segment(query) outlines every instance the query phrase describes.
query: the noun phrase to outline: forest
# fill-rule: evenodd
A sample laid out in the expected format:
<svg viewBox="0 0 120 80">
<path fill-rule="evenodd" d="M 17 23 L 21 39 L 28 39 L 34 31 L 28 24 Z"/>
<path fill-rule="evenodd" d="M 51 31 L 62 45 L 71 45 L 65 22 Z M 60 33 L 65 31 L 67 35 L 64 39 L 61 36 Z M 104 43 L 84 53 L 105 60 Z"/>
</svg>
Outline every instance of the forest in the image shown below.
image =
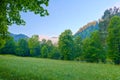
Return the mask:
<svg viewBox="0 0 120 80">
<path fill-rule="evenodd" d="M 101 63 L 99 62 L 105 63 L 120 64 L 120 25 L 120 13 L 119 11 L 120 9 L 116 7 L 108 9 L 107 9 L 99 22 L 99 30 L 94 30 L 89 36 L 84 39 L 82 39 L 80 35 L 76 36 L 73 35 L 71 30 L 66 30 L 60 34 L 62 35 L 59 36 L 59 40 L 57 45 L 52 44 L 52 41 L 43 39 L 42 41 L 39 41 L 39 37 L 38 35 L 34 35 L 30 38 L 26 39 L 21 39 L 17 41 L 15 41 L 12 37 L 8 37 L 8 39 L 6 39 L 6 42 L 4 46 L 0 48 L 0 53 L 3 54 L 10 54 L 20 56 L 26 56 L 42 58 L 60 59 L 63 60 L 72 60 L 89 62 Z"/>
<path fill-rule="evenodd" d="M 109 1 L 102 1 L 100 2 L 96 1 L 92 2 L 92 1 L 88 2 L 80 0 L 75 0 L 73 4 L 72 0 L 68 2 L 65 0 L 12 0 L 0 0 L 0 80 L 120 80 L 120 23 L 120 7 L 114 7 L 104 10 L 99 7 L 111 6 L 107 4 L 114 4 L 115 0 Z M 56 27 L 55 34 L 58 27 L 59 30 L 61 25 L 66 24 L 69 26 L 73 26 L 68 24 L 74 22 L 74 27 L 77 23 L 81 24 L 89 20 L 88 16 L 91 16 L 93 20 L 92 14 L 97 13 L 97 9 L 100 11 L 104 11 L 103 15 L 97 20 L 92 22 L 89 22 L 78 30 L 75 34 L 72 28 L 67 28 L 69 29 L 64 28 L 62 32 L 61 30 L 59 37 L 58 35 L 58 42 L 54 44 L 52 40 L 44 39 L 40 40 L 39 34 L 29 37 L 23 34 L 18 35 L 9 31 L 10 26 L 16 25 L 15 31 L 19 32 L 17 30 L 19 25 L 25 25 L 28 19 L 29 19 L 27 14 L 27 20 L 23 18 L 21 13 L 34 13 L 35 15 L 39 15 L 42 23 L 44 23 L 43 17 L 48 16 L 45 20 L 45 24 L 49 25 L 49 28 L 42 25 L 38 23 L 42 28 L 42 29 L 38 28 L 33 21 L 40 21 L 37 16 L 31 23 L 36 26 L 31 26 L 36 30 L 31 32 L 28 30 L 31 28 L 27 28 L 28 32 L 32 34 L 32 32 L 36 34 L 40 29 L 43 33 L 46 31 L 48 35 L 50 31 L 47 31 L 47 28 L 51 30 Z M 82 15 L 87 20 L 82 19 Z M 51 26 L 47 23 L 53 23 Z M 16 40 L 13 36 L 17 36 Z M 77 22 L 79 19 L 81 23 Z M 61 24 L 60 21 L 64 21 Z M 50 7 L 48 6 L 51 2 Z M 58 20 L 59 23 L 55 22 Z M 67 14 L 68 15 L 64 15 L 64 13 Z M 76 19 L 74 21 L 73 17 Z M 46 20 L 49 18 L 51 20 Z M 60 13 L 62 13 L 60 17 Z M 45 28 L 44 32 L 43 28 Z M 67 21 L 68 23 L 64 22 Z M 49 16 L 51 14 L 52 16 Z M 19 38 L 24 37 L 25 38 Z M 54 12 L 57 11 L 59 12 Z"/>
</svg>

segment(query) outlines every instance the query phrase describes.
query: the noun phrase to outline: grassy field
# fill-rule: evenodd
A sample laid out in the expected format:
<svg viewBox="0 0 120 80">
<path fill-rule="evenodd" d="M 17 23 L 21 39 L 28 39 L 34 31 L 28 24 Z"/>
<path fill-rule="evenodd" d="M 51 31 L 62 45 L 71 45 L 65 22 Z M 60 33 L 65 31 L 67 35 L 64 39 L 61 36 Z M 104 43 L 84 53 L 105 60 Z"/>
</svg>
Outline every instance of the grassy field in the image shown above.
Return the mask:
<svg viewBox="0 0 120 80">
<path fill-rule="evenodd" d="M 120 80 L 120 66 L 118 66 L 107 64 L 101 64 L 85 63 L 70 61 L 53 60 L 47 59 L 34 58 L 26 57 L 19 57 L 8 55 L 0 55 L 0 80 Z"/>
</svg>

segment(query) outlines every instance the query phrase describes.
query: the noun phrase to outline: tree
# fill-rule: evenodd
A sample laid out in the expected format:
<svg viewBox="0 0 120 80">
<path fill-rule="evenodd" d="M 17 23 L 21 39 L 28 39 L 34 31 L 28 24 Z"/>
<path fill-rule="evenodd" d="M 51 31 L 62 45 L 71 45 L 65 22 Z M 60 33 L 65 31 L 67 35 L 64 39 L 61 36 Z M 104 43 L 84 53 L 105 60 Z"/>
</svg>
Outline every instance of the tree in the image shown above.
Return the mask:
<svg viewBox="0 0 120 80">
<path fill-rule="evenodd" d="M 98 31 L 94 31 L 96 32 L 93 32 L 90 38 L 86 38 L 83 42 L 83 56 L 84 60 L 88 61 L 89 62 L 97 62 L 101 61 L 104 62 L 106 57 L 106 56 L 103 51 L 101 44 L 99 32 Z"/>
<path fill-rule="evenodd" d="M 115 64 L 120 64 L 120 17 L 116 16 L 114 16 L 110 21 L 108 28 L 108 35 L 107 39 L 108 49 L 109 57 L 113 60 Z"/>
<path fill-rule="evenodd" d="M 47 42 L 44 38 L 41 42 L 41 57 L 48 58 L 56 59 L 60 59 L 60 53 L 58 47 L 57 47 L 54 45 L 53 45 L 51 40 L 47 40 Z"/>
<path fill-rule="evenodd" d="M 94 50 L 95 48 L 94 53 L 96 54 L 95 58 L 96 56 L 96 61 L 94 62 L 100 62 L 98 61 L 102 62 L 106 62 L 106 53 L 104 48 L 101 43 L 102 43 L 100 38 L 100 34 L 99 31 L 96 31 L 92 33 L 91 40 L 91 45 L 93 48 Z"/>
<path fill-rule="evenodd" d="M 16 53 L 16 55 L 21 56 L 29 56 L 29 49 L 27 40 L 24 39 L 20 39 L 17 44 Z"/>
<path fill-rule="evenodd" d="M 59 47 L 53 46 L 52 49 L 51 53 L 49 54 L 49 58 L 56 59 L 60 59 L 60 52 L 58 48 Z"/>
<path fill-rule="evenodd" d="M 80 57 L 82 53 L 82 40 L 80 36 L 76 36 L 78 37 L 75 37 L 74 42 L 75 55 L 75 57 Z"/>
<path fill-rule="evenodd" d="M 74 52 L 73 54 L 74 50 L 73 52 L 74 48 L 74 45 L 73 38 L 71 30 L 66 30 L 62 33 L 61 34 L 59 37 L 59 42 L 58 43 L 61 55 L 61 58 L 65 60 L 73 60 L 74 58 Z"/>
<path fill-rule="evenodd" d="M 47 48 L 48 46 L 48 51 L 51 52 L 53 47 L 53 45 L 51 40 L 48 40 L 46 43 Z"/>
<path fill-rule="evenodd" d="M 111 14 L 111 9 L 107 9 L 106 11 L 105 9 L 104 16 L 103 14 L 102 19 L 106 19 L 110 18 Z"/>
<path fill-rule="evenodd" d="M 0 48 L 3 48 L 6 42 L 5 39 L 4 39 L 0 37 Z"/>
<path fill-rule="evenodd" d="M 13 25 L 11 24 L 24 25 L 25 23 L 25 22 L 22 18 L 21 20 L 21 16 L 20 13 L 23 12 L 34 12 L 36 14 L 40 14 L 40 16 L 43 16 L 48 15 L 48 12 L 45 8 L 45 6 L 49 6 L 48 5 L 49 0 L 18 0 L 20 1 L 16 0 L 0 0 L 0 46 L 1 48 L 1 44 L 3 45 L 1 42 L 2 40 L 3 44 L 5 40 L 4 39 L 4 38 L 1 39 L 1 37 L 5 37 L 7 34 L 8 36 L 8 26 Z"/>
<path fill-rule="evenodd" d="M 84 60 L 90 62 L 90 54 L 91 56 L 90 52 L 91 48 L 90 50 L 90 38 L 86 37 L 88 38 L 86 38 L 82 41 L 83 47 L 82 45 L 83 52 L 81 58 L 81 60 Z"/>
<path fill-rule="evenodd" d="M 109 19 L 116 15 L 119 16 L 120 16 L 120 11 L 119 13 L 120 8 L 115 6 L 116 7 L 105 10 L 104 15 L 103 14 L 102 19 L 107 20 L 105 19 Z"/>
<path fill-rule="evenodd" d="M 3 48 L 0 49 L 0 52 L 3 54 L 15 54 L 15 51 L 16 47 L 15 42 L 13 38 L 9 38 L 9 40 L 8 38 Z"/>
<path fill-rule="evenodd" d="M 41 49 L 41 57 L 46 58 L 48 57 L 48 49 L 46 45 L 44 45 Z"/>
<path fill-rule="evenodd" d="M 28 43 L 30 50 L 30 55 L 33 56 L 39 56 L 40 54 L 40 45 L 39 36 L 37 35 L 33 35 L 30 39 L 29 37 Z"/>
<path fill-rule="evenodd" d="M 117 8 L 118 7 L 115 7 L 105 10 L 104 15 L 103 15 L 101 20 L 99 22 L 99 29 L 101 38 L 102 44 L 104 48 L 107 48 L 107 44 L 106 40 L 108 32 L 107 28 L 108 30 L 108 26 L 112 17 L 115 16 L 120 16 L 120 8 L 119 7 Z M 107 53 L 107 50 L 106 51 Z"/>
</svg>

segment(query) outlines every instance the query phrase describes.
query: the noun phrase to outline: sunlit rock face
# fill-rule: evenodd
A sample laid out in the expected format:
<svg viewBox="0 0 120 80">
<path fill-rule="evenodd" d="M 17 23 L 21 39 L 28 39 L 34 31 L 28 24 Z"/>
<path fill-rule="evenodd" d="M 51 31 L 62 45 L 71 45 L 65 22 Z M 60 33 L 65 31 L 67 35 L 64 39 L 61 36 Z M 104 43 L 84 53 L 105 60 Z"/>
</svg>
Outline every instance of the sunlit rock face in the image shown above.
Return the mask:
<svg viewBox="0 0 120 80">
<path fill-rule="evenodd" d="M 75 36 L 79 36 L 83 39 L 85 39 L 85 38 L 90 36 L 92 32 L 97 31 L 95 30 L 99 30 L 99 23 L 96 21 L 92 21 L 94 22 L 91 22 L 79 29 L 75 34 Z"/>
</svg>

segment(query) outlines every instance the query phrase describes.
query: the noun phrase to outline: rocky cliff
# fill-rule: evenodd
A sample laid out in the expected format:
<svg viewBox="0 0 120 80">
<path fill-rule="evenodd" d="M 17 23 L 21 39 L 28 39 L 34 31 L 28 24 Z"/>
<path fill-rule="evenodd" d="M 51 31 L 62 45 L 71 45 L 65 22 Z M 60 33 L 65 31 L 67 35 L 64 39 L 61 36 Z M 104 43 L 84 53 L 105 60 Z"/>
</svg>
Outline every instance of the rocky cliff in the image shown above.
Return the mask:
<svg viewBox="0 0 120 80">
<path fill-rule="evenodd" d="M 79 36 L 83 39 L 90 36 L 92 32 L 96 31 L 94 30 L 99 30 L 99 23 L 96 21 L 92 21 L 94 22 L 91 22 L 79 29 L 75 34 L 75 36 Z"/>
</svg>

